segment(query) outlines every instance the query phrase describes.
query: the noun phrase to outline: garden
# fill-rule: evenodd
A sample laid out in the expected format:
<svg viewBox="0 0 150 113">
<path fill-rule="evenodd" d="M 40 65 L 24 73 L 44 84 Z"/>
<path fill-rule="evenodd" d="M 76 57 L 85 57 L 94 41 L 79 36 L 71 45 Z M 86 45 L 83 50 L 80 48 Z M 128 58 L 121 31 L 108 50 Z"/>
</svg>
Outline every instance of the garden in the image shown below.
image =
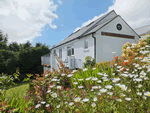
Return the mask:
<svg viewBox="0 0 150 113">
<path fill-rule="evenodd" d="M 115 52 L 111 52 L 114 54 L 114 59 L 111 61 L 93 64 L 93 62 L 88 64 L 82 69 L 75 70 L 71 71 L 65 68 L 63 62 L 58 66 L 60 71 L 53 69 L 53 73 L 48 70 L 45 70 L 41 78 L 39 74 L 35 74 L 34 79 L 30 79 L 34 74 L 27 74 L 28 78 L 23 81 L 29 83 L 29 87 L 23 91 L 26 93 L 23 95 L 19 94 L 12 94 L 10 98 L 6 96 L 7 90 L 14 84 L 13 80 L 18 79 L 19 75 L 18 71 L 12 75 L 2 74 L 0 78 L 0 113 L 18 113 L 16 112 L 25 113 L 121 113 L 149 113 L 150 111 L 150 56 L 150 52 L 149 39 L 144 41 L 142 40 L 138 43 L 133 43 L 131 44 L 127 42 L 122 48 L 123 53 L 121 57 L 115 56 Z"/>
</svg>

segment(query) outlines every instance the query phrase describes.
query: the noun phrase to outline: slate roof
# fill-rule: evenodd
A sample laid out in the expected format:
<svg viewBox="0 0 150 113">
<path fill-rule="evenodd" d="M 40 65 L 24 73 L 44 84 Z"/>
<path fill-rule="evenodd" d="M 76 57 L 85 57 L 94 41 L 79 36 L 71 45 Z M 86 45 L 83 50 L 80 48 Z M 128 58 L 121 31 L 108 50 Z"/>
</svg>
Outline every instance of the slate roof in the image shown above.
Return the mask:
<svg viewBox="0 0 150 113">
<path fill-rule="evenodd" d="M 92 22 L 86 26 L 83 27 L 77 31 L 71 34 L 66 38 L 56 45 L 51 48 L 52 49 L 60 45 L 69 41 L 77 38 L 81 36 L 83 36 L 81 35 L 87 33 L 85 32 L 90 32 L 88 31 L 94 28 L 95 28 L 96 24 L 99 22 L 106 16 L 113 12 L 116 12 L 113 10 L 109 12 L 101 17 L 100 17 L 96 20 Z"/>
<path fill-rule="evenodd" d="M 113 10 L 109 12 L 101 17 L 100 17 L 96 20 L 92 22 L 86 26 L 83 27 L 75 32 L 71 34 L 66 38 L 56 45 L 53 46 L 50 50 L 51 50 L 57 47 L 69 42 L 70 41 L 72 41 L 79 38 L 83 37 L 87 35 L 95 32 L 99 29 L 101 28 L 114 19 L 120 15 L 117 15 L 115 11 Z M 110 18 L 112 19 L 107 20 L 102 23 L 98 25 L 98 23 L 102 20 L 108 15 L 112 13 L 113 11 L 116 15 L 117 16 Z M 125 23 L 138 35 L 126 22 Z M 140 39 L 140 36 L 139 37 Z"/>
<path fill-rule="evenodd" d="M 83 35 L 87 35 L 93 33 L 94 33 L 99 29 L 101 28 L 114 19 L 120 15 L 118 15 L 116 16 L 115 17 L 108 20 L 100 24 L 95 26 L 95 28 L 94 28 L 88 32 Z"/>
<path fill-rule="evenodd" d="M 139 35 L 143 35 L 148 33 L 149 31 L 150 33 L 150 25 L 146 25 L 148 26 L 144 26 L 139 28 L 134 29 L 137 34 Z"/>
</svg>

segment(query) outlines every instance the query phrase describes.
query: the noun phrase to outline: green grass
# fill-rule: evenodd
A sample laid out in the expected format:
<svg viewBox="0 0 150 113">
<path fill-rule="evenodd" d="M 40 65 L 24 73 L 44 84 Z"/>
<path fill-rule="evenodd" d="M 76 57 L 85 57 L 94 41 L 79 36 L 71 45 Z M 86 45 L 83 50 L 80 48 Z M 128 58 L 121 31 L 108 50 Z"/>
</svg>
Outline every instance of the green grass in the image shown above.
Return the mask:
<svg viewBox="0 0 150 113">
<path fill-rule="evenodd" d="M 7 90 L 6 91 L 6 98 L 12 97 L 14 93 L 16 96 L 17 94 L 17 93 L 23 97 L 24 97 L 26 92 L 27 92 L 27 90 L 29 87 L 29 82 L 20 82 L 22 83 L 18 83 Z"/>
</svg>

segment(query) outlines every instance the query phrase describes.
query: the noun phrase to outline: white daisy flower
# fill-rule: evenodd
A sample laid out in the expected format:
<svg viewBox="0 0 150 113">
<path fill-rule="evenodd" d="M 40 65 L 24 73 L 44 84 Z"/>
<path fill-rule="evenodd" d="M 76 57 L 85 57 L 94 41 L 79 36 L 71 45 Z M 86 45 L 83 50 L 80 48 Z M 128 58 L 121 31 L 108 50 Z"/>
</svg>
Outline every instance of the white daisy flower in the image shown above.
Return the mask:
<svg viewBox="0 0 150 113">
<path fill-rule="evenodd" d="M 145 96 L 150 97 L 150 92 L 148 91 L 144 93 Z"/>
<path fill-rule="evenodd" d="M 79 89 L 84 88 L 84 86 L 78 86 Z"/>
<path fill-rule="evenodd" d="M 71 102 L 70 101 L 69 106 L 71 106 L 75 103 Z"/>
<path fill-rule="evenodd" d="M 144 77 L 144 80 L 149 80 L 149 78 L 148 77 Z"/>
<path fill-rule="evenodd" d="M 140 92 L 135 93 L 140 96 L 143 94 Z"/>
<path fill-rule="evenodd" d="M 65 76 L 64 72 L 63 74 L 62 72 L 61 76 Z"/>
<path fill-rule="evenodd" d="M 125 97 L 126 95 L 122 93 L 121 92 L 121 96 Z"/>
<path fill-rule="evenodd" d="M 98 79 L 97 83 L 101 83 L 103 81 L 99 80 Z"/>
<path fill-rule="evenodd" d="M 122 102 L 122 100 L 121 99 L 117 99 L 118 102 Z"/>
<path fill-rule="evenodd" d="M 124 60 L 124 62 L 130 62 L 128 60 Z"/>
<path fill-rule="evenodd" d="M 137 81 L 138 82 L 142 81 L 142 79 L 138 78 L 134 79 L 133 80 L 133 81 Z"/>
<path fill-rule="evenodd" d="M 99 79 L 94 77 L 93 76 L 92 81 L 95 81 Z"/>
<path fill-rule="evenodd" d="M 84 68 L 83 71 L 87 71 L 87 68 Z"/>
<path fill-rule="evenodd" d="M 78 82 L 74 82 L 73 84 L 78 84 Z"/>
<path fill-rule="evenodd" d="M 99 75 L 103 75 L 103 73 L 96 73 Z"/>
<path fill-rule="evenodd" d="M 116 66 L 117 66 L 117 64 L 113 64 Z"/>
<path fill-rule="evenodd" d="M 100 91 L 99 93 L 98 91 L 97 95 L 101 95 Z"/>
<path fill-rule="evenodd" d="M 89 90 L 92 91 L 94 91 L 94 89 Z"/>
<path fill-rule="evenodd" d="M 57 108 L 60 108 L 60 105 L 57 105 Z"/>
<path fill-rule="evenodd" d="M 148 98 L 146 96 L 142 96 L 144 97 L 142 98 L 146 100 Z"/>
<path fill-rule="evenodd" d="M 81 101 L 85 102 L 88 102 L 90 100 L 86 98 Z"/>
<path fill-rule="evenodd" d="M 115 73 L 111 74 L 114 75 L 115 75 Z"/>
<path fill-rule="evenodd" d="M 57 79 L 53 79 L 50 81 L 57 81 Z"/>
<path fill-rule="evenodd" d="M 61 89 L 63 87 L 61 86 L 57 86 L 57 89 Z"/>
<path fill-rule="evenodd" d="M 106 85 L 105 88 L 110 89 L 114 86 L 111 85 Z"/>
<path fill-rule="evenodd" d="M 88 78 L 84 79 L 86 80 L 90 80 L 92 78 L 90 77 Z"/>
<path fill-rule="evenodd" d="M 45 104 L 47 102 L 43 101 L 42 100 L 41 104 Z"/>
<path fill-rule="evenodd" d="M 72 73 L 78 72 L 77 71 L 77 70 L 73 70 Z"/>
<path fill-rule="evenodd" d="M 117 68 L 121 68 L 123 66 L 117 66 Z"/>
<path fill-rule="evenodd" d="M 140 84 L 139 83 L 138 88 L 141 88 L 143 86 Z"/>
<path fill-rule="evenodd" d="M 78 102 L 82 99 L 78 97 L 73 100 L 76 102 Z"/>
<path fill-rule="evenodd" d="M 79 81 L 83 81 L 83 79 L 78 79 Z"/>
<path fill-rule="evenodd" d="M 102 88 L 101 90 L 100 88 L 100 92 L 103 93 L 107 92 L 107 89 Z"/>
<path fill-rule="evenodd" d="M 46 107 L 49 107 L 50 105 L 51 104 L 46 104 Z"/>
<path fill-rule="evenodd" d="M 37 108 L 38 108 L 42 105 L 40 104 L 38 104 L 34 107 Z"/>
<path fill-rule="evenodd" d="M 49 75 L 47 74 L 44 76 L 47 77 Z"/>
<path fill-rule="evenodd" d="M 92 89 L 98 89 L 98 86 L 92 86 Z"/>
<path fill-rule="evenodd" d="M 108 75 L 106 73 L 102 76 L 107 77 Z"/>
<path fill-rule="evenodd" d="M 97 68 L 92 68 L 92 70 L 95 70 Z"/>
<path fill-rule="evenodd" d="M 48 90 L 47 93 L 50 93 L 51 91 L 52 90 Z"/>
<path fill-rule="evenodd" d="M 70 74 L 68 75 L 66 76 L 68 77 L 72 77 L 74 75 Z"/>
<path fill-rule="evenodd" d="M 94 103 L 93 102 L 91 106 L 93 107 L 96 107 L 96 104 Z"/>
<path fill-rule="evenodd" d="M 130 101 L 132 99 L 130 98 L 125 98 L 125 100 Z"/>
<path fill-rule="evenodd" d="M 94 97 L 93 101 L 97 101 L 98 100 L 97 97 Z"/>
<path fill-rule="evenodd" d="M 114 94 L 111 92 L 107 92 L 107 94 L 112 95 Z"/>
<path fill-rule="evenodd" d="M 56 92 L 55 94 L 54 92 L 52 95 L 53 98 L 56 98 L 57 96 Z"/>
</svg>

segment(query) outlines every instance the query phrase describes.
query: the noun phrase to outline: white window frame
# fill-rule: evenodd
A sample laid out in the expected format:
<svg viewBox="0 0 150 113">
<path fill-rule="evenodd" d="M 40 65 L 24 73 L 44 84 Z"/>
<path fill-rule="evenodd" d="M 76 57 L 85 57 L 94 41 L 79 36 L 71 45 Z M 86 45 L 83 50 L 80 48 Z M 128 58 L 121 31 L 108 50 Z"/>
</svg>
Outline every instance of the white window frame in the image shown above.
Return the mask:
<svg viewBox="0 0 150 113">
<path fill-rule="evenodd" d="M 74 44 L 71 44 L 67 46 L 67 56 L 73 56 L 74 55 Z M 68 54 L 68 50 L 70 49 L 71 52 L 70 55 Z M 68 49 L 68 48 L 70 48 Z"/>
<path fill-rule="evenodd" d="M 84 49 L 88 49 L 88 40 L 86 38 L 84 41 Z"/>
</svg>

